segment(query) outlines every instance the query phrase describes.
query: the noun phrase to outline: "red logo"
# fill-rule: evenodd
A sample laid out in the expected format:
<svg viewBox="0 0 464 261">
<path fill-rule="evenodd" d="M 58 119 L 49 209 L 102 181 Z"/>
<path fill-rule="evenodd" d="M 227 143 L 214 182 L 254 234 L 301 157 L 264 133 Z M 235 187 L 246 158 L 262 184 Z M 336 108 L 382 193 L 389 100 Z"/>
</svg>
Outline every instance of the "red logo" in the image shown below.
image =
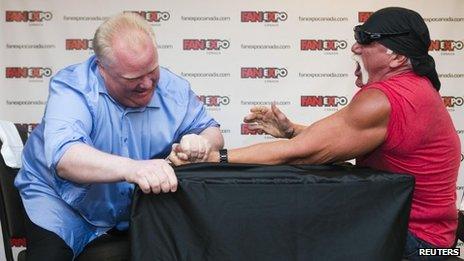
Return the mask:
<svg viewBox="0 0 464 261">
<path fill-rule="evenodd" d="M 213 39 L 184 39 L 183 42 L 183 50 L 216 50 L 225 49 L 229 48 L 230 44 L 229 41 L 225 40 Z"/>
<path fill-rule="evenodd" d="M 463 97 L 447 96 L 442 96 L 442 99 L 444 103 L 445 107 L 449 107 L 462 106 L 464 103 L 464 99 Z"/>
<path fill-rule="evenodd" d="M 344 96 L 301 96 L 301 107 L 337 107 L 341 105 L 345 105 L 348 103 L 348 99 Z"/>
<path fill-rule="evenodd" d="M 146 20 L 146 21 L 151 22 L 155 22 L 166 21 L 170 19 L 170 14 L 169 12 L 153 11 L 125 11 L 125 13 L 128 13 L 129 12 L 138 14 Z"/>
<path fill-rule="evenodd" d="M 230 98 L 227 96 L 210 95 L 208 96 L 202 95 L 197 98 L 202 102 L 203 102 L 205 106 L 212 107 L 217 107 L 221 105 L 228 105 L 230 102 Z"/>
<path fill-rule="evenodd" d="M 5 74 L 6 78 L 38 78 L 49 77 L 52 75 L 52 71 L 50 68 L 40 67 L 6 67 L 6 69 Z"/>
<path fill-rule="evenodd" d="M 429 51 L 449 51 L 462 50 L 464 45 L 462 41 L 446 40 L 432 40 L 430 45 L 429 47 Z"/>
<path fill-rule="evenodd" d="M 358 22 L 363 23 L 374 13 L 372 12 L 358 12 Z"/>
<path fill-rule="evenodd" d="M 262 130 L 254 130 L 250 129 L 249 124 L 247 124 L 243 123 L 242 125 L 241 123 L 241 134 L 244 135 L 263 135 L 266 133 Z"/>
<path fill-rule="evenodd" d="M 242 67 L 241 70 L 241 78 L 258 78 L 271 79 L 269 78 L 275 79 L 281 77 L 285 77 L 289 74 L 286 68 L 266 67 L 267 68 L 257 67 Z"/>
<path fill-rule="evenodd" d="M 287 20 L 288 16 L 286 12 L 268 11 L 242 11 L 241 14 L 241 22 L 254 22 L 252 23 L 260 22 L 258 23 L 267 22 L 272 22 L 274 23 Z"/>
<path fill-rule="evenodd" d="M 304 51 L 335 51 L 339 49 L 343 49 L 347 48 L 347 42 L 343 40 L 326 40 L 306 39 L 301 39 L 301 50 Z"/>
<path fill-rule="evenodd" d="M 6 11 L 5 16 L 5 21 L 8 22 L 39 22 L 52 20 L 53 16 L 51 12 L 37 11 Z"/>
<path fill-rule="evenodd" d="M 93 50 L 93 40 L 91 39 L 66 39 L 65 48 L 67 50 Z"/>
</svg>

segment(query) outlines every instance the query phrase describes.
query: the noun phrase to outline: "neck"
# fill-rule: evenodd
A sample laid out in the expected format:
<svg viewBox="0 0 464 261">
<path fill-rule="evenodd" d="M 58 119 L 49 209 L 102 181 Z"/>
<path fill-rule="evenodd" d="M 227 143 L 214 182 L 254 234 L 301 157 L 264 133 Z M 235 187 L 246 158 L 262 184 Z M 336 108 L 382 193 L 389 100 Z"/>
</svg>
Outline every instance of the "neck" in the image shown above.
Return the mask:
<svg viewBox="0 0 464 261">
<path fill-rule="evenodd" d="M 383 81 L 388 79 L 397 75 L 398 75 L 413 71 L 412 70 L 412 67 L 408 64 L 406 64 L 406 65 L 395 68 L 392 69 L 385 73 L 379 80 L 379 81 Z"/>
</svg>

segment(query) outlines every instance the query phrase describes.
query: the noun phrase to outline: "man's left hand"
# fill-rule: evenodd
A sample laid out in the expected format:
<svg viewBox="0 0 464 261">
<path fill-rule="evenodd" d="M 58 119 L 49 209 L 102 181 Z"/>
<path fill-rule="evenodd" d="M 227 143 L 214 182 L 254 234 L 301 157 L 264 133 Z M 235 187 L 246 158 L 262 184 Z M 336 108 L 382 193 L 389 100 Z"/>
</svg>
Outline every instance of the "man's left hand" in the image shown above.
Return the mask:
<svg viewBox="0 0 464 261">
<path fill-rule="evenodd" d="M 180 142 L 179 147 L 177 150 L 179 152 L 177 156 L 183 161 L 196 162 L 204 162 L 207 158 L 211 149 L 211 145 L 209 141 L 205 138 L 200 135 L 192 134 L 187 135 L 183 136 Z"/>
</svg>

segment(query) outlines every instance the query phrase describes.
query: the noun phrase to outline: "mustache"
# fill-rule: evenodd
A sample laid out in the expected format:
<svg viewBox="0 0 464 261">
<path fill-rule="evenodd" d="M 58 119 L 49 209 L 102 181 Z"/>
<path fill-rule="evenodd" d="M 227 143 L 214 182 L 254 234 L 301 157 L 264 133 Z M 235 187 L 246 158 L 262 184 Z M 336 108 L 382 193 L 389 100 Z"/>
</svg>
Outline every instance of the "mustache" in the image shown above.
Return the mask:
<svg viewBox="0 0 464 261">
<path fill-rule="evenodd" d="M 360 55 L 354 54 L 352 56 L 352 60 L 356 61 L 354 62 L 361 63 L 362 62 L 361 57 Z"/>
</svg>

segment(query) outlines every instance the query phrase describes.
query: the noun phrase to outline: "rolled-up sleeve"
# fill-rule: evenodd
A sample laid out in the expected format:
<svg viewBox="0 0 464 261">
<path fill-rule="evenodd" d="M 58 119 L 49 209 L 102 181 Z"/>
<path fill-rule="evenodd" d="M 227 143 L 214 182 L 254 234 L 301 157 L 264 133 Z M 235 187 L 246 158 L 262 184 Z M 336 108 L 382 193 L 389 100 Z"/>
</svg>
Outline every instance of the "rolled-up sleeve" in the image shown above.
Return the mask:
<svg viewBox="0 0 464 261">
<path fill-rule="evenodd" d="M 44 128 L 44 142 L 46 163 L 51 172 L 56 175 L 56 166 L 63 155 L 70 146 L 76 143 L 85 143 L 92 146 L 92 141 L 89 136 L 92 129 L 92 118 L 89 106 L 86 101 L 85 95 L 77 89 L 70 86 L 66 83 L 56 79 L 52 79 L 50 85 L 50 92 L 44 118 L 45 127 Z"/>
<path fill-rule="evenodd" d="M 209 116 L 204 106 L 197 97 L 197 96 L 189 87 L 188 94 L 188 100 L 186 113 L 181 125 L 179 133 L 179 138 L 186 134 L 199 134 L 204 130 L 209 127 L 220 127 L 219 123 L 214 120 L 211 116 Z"/>
</svg>

